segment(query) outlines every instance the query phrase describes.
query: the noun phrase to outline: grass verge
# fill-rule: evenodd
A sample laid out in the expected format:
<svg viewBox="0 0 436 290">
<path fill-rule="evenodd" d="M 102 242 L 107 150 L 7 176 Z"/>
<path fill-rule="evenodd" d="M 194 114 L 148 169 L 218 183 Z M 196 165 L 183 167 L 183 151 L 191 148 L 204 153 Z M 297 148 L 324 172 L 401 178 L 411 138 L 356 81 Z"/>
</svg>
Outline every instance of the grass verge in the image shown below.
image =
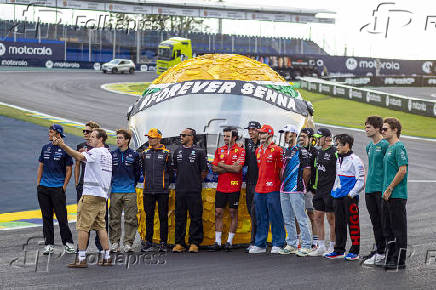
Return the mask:
<svg viewBox="0 0 436 290">
<path fill-rule="evenodd" d="M 436 118 L 421 116 L 409 113 L 398 111 L 345 99 L 314 93 L 301 89 L 299 90 L 304 99 L 311 101 L 314 107 L 314 118 L 316 122 L 355 128 L 359 128 L 363 129 L 366 117 L 372 115 L 378 115 L 384 117 L 396 117 L 402 122 L 402 134 L 419 137 L 432 138 L 436 138 Z"/>
<path fill-rule="evenodd" d="M 18 119 L 26 122 L 30 122 L 43 127 L 48 127 L 55 122 L 45 119 L 34 117 L 27 112 L 23 111 L 3 105 L 0 105 L 0 115 L 10 118 Z M 62 124 L 64 128 L 65 133 L 82 137 L 83 135 L 82 130 L 84 129 L 73 127 L 67 126 Z M 108 136 L 107 142 L 106 143 L 110 145 L 116 145 L 116 138 L 112 136 Z"/>
</svg>

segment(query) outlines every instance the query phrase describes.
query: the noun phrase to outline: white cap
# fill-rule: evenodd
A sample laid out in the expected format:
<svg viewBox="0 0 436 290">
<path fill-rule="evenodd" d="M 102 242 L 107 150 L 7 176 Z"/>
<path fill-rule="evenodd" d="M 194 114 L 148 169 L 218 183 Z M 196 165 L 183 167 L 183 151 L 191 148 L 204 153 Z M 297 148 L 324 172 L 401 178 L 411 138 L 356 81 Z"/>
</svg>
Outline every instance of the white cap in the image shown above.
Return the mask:
<svg viewBox="0 0 436 290">
<path fill-rule="evenodd" d="M 283 129 L 279 130 L 279 133 L 283 133 L 287 132 L 294 133 L 298 135 L 299 133 L 299 131 L 297 127 L 291 124 L 288 124 L 284 126 Z"/>
</svg>

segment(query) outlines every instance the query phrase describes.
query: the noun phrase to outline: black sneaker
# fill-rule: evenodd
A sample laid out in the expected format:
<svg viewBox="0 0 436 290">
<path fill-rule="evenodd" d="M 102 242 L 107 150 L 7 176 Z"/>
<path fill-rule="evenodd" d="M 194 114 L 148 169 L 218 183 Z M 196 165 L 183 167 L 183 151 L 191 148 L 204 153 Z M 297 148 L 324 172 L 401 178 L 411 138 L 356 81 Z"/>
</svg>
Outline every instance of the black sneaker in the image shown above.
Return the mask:
<svg viewBox="0 0 436 290">
<path fill-rule="evenodd" d="M 222 246 L 215 242 L 214 244 L 208 247 L 208 251 L 211 252 L 215 252 L 221 250 Z"/>
<path fill-rule="evenodd" d="M 224 250 L 227 252 L 231 252 L 232 246 L 232 244 L 231 244 L 227 242 L 226 242 L 224 246 Z"/>
<path fill-rule="evenodd" d="M 165 242 L 161 242 L 159 246 L 159 247 L 158 251 L 162 253 L 166 253 L 167 251 L 167 244 Z"/>
<path fill-rule="evenodd" d="M 141 245 L 141 252 L 150 252 L 154 251 L 154 250 L 153 246 L 151 242 L 142 242 Z"/>
</svg>

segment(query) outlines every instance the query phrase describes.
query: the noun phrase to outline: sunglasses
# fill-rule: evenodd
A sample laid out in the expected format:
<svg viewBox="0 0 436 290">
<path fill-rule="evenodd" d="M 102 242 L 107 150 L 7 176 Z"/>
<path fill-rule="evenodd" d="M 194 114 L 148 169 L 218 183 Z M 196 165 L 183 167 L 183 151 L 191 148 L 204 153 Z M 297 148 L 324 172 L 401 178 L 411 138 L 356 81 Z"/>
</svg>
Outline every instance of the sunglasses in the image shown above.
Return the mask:
<svg viewBox="0 0 436 290">
<path fill-rule="evenodd" d="M 84 129 L 82 132 L 84 133 L 82 134 L 88 134 L 92 133 L 92 130 L 88 130 Z"/>
<path fill-rule="evenodd" d="M 191 134 L 180 134 L 180 137 L 186 138 L 184 137 L 188 136 L 194 136 Z"/>
<path fill-rule="evenodd" d="M 381 128 L 381 131 L 384 132 L 388 131 L 388 128 Z"/>
</svg>

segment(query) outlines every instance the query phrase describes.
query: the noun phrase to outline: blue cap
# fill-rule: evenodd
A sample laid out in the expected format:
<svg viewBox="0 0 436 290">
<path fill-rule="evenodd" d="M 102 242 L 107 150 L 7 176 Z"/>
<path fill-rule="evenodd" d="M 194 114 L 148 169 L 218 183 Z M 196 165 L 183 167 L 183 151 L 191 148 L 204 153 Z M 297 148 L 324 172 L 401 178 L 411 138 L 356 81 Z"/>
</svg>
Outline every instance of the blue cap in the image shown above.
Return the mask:
<svg viewBox="0 0 436 290">
<path fill-rule="evenodd" d="M 51 129 L 59 133 L 62 138 L 65 138 L 65 136 L 63 132 L 64 132 L 64 130 L 62 126 L 58 124 L 54 124 L 48 129 Z"/>
</svg>

